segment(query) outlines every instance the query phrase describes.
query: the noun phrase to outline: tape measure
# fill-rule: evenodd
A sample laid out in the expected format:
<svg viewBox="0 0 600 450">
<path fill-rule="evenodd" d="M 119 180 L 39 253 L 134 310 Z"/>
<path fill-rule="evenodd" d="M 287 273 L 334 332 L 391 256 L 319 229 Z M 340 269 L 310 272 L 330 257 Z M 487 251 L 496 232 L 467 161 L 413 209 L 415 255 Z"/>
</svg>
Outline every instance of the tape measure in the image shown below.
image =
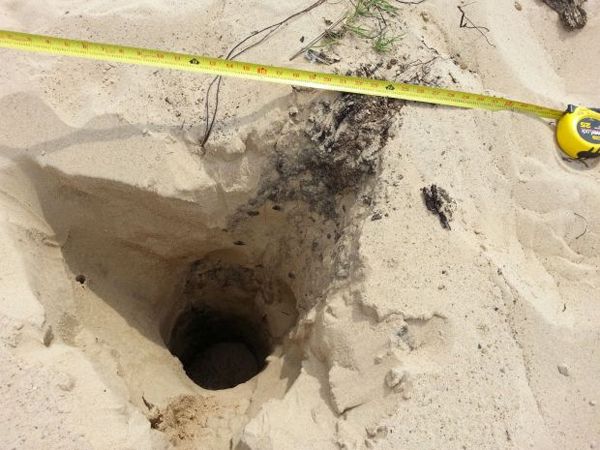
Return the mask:
<svg viewBox="0 0 600 450">
<path fill-rule="evenodd" d="M 187 54 L 109 44 L 105 44 L 40 35 L 0 30 L 0 47 L 49 54 L 71 56 L 103 61 L 111 61 L 211 74 L 337 91 L 393 98 L 405 100 L 473 109 L 496 111 L 505 110 L 533 115 L 541 118 L 559 120 L 558 129 L 562 131 L 559 143 L 564 151 L 572 158 L 596 156 L 600 150 L 600 142 L 591 143 L 600 125 L 598 113 L 584 108 L 576 108 L 577 114 L 526 103 L 503 98 L 426 86 L 303 70 Z M 583 138 L 578 129 L 584 130 L 587 125 L 578 127 L 587 120 L 593 128 L 592 134 L 585 133 Z"/>
<path fill-rule="evenodd" d="M 586 159 L 600 157 L 600 110 L 569 105 L 566 112 L 559 120 L 557 126 L 557 140 L 559 145 L 564 152 L 572 158 L 577 159 Z"/>
</svg>

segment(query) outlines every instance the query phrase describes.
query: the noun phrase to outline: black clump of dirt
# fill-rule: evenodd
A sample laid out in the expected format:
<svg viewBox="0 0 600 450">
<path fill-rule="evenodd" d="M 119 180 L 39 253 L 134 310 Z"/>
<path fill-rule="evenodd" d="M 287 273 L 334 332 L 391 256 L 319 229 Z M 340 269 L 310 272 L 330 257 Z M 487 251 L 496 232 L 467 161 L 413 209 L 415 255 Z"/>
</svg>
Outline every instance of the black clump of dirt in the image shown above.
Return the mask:
<svg viewBox="0 0 600 450">
<path fill-rule="evenodd" d="M 543 0 L 544 2 L 558 13 L 562 23 L 569 30 L 579 29 L 584 27 L 587 22 L 587 14 L 583 7 L 584 0 Z"/>
<path fill-rule="evenodd" d="M 423 187 L 421 191 L 425 205 L 429 211 L 435 214 L 439 217 L 442 227 L 446 229 L 451 230 L 450 222 L 455 208 L 455 203 L 446 191 L 446 190 L 434 184 Z"/>
<path fill-rule="evenodd" d="M 331 193 L 339 193 L 346 189 L 354 186 L 366 176 L 375 174 L 378 164 L 378 152 L 387 143 L 390 124 L 389 115 L 389 103 L 386 99 L 362 97 L 354 95 L 344 95 L 330 105 L 324 104 L 318 114 L 322 119 L 313 121 L 312 127 L 308 132 L 311 140 L 315 145 L 313 151 L 304 153 L 304 165 L 322 181 Z"/>
<path fill-rule="evenodd" d="M 312 209 L 329 218 L 337 218 L 336 203 L 336 195 L 350 192 L 357 193 L 369 177 L 377 173 L 380 159 L 380 151 L 388 143 L 390 127 L 404 102 L 393 99 L 363 96 L 354 94 L 341 94 L 332 99 L 313 101 L 297 119 L 297 127 L 288 131 L 294 136 L 293 149 L 288 145 L 276 146 L 274 160 L 276 177 L 265 182 L 250 208 L 267 200 L 277 203 L 299 200 L 307 203 Z"/>
</svg>

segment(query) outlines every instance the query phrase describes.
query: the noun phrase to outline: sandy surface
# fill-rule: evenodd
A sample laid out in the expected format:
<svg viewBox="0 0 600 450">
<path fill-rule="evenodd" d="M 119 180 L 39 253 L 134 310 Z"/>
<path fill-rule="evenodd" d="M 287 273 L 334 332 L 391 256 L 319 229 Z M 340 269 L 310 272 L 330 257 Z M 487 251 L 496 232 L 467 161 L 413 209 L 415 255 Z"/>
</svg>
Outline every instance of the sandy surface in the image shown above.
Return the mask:
<svg viewBox="0 0 600 450">
<path fill-rule="evenodd" d="M 0 449 L 90 449 L 231 448 L 273 449 L 596 448 L 600 445 L 600 258 L 599 168 L 565 162 L 555 144 L 552 125 L 526 116 L 363 99 L 252 82 L 224 80 L 215 131 L 204 149 L 197 144 L 204 131 L 204 101 L 210 78 L 198 75 L 0 50 Z M 475 30 L 460 29 L 457 1 L 429 0 L 415 6 L 403 5 L 388 26 L 403 38 L 383 57 L 358 38 L 346 37 L 337 48 L 339 63 L 316 68 L 343 72 L 383 61 L 375 76 L 497 94 L 563 109 L 566 102 L 600 106 L 597 83 L 600 66 L 592 48 L 600 30 L 600 2 L 587 1 L 588 23 L 582 31 L 565 32 L 556 14 L 540 1 L 481 1 L 466 7 L 472 21 L 489 29 L 488 42 Z M 248 33 L 278 21 L 310 3 L 274 1 L 60 0 L 46 1 L 1 1 L 0 28 L 221 56 Z M 189 379 L 181 362 L 170 353 L 172 333 L 180 313 L 197 309 L 246 320 L 237 339 L 269 355 L 264 371 L 230 390 L 204 390 Z M 314 69 L 302 56 L 289 63 L 292 53 L 348 9 L 345 2 L 330 2 L 298 18 L 244 55 L 244 59 Z M 420 188 L 433 184 L 444 188 L 454 203 L 450 232 L 424 207 Z"/>
</svg>

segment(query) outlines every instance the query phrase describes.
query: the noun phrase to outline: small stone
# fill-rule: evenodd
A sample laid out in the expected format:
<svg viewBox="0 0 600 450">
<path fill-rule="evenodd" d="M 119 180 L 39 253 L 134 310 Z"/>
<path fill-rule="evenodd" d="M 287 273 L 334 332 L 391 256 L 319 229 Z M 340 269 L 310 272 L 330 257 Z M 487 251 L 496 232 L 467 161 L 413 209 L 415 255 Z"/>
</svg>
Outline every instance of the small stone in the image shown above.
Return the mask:
<svg viewBox="0 0 600 450">
<path fill-rule="evenodd" d="M 591 400 L 589 402 L 590 407 L 591 406 L 596 406 L 597 403 L 595 402 L 597 401 Z"/>
<path fill-rule="evenodd" d="M 376 365 L 381 364 L 382 361 L 383 363 L 384 355 L 379 354 L 375 356 L 374 361 Z"/>
<path fill-rule="evenodd" d="M 366 428 L 366 431 L 369 438 L 382 439 L 383 439 L 387 436 L 389 431 L 387 426 L 372 426 Z"/>
<path fill-rule="evenodd" d="M 462 62 L 460 63 L 460 67 L 462 70 L 466 70 L 468 66 L 467 67 L 466 63 Z"/>
<path fill-rule="evenodd" d="M 293 118 L 297 116 L 299 112 L 298 108 L 293 106 L 294 107 L 290 107 L 288 111 L 289 116 Z"/>
<path fill-rule="evenodd" d="M 515 1 L 514 4 L 515 9 L 518 11 L 522 11 L 522 5 L 517 1 Z"/>
<path fill-rule="evenodd" d="M 72 391 L 75 385 L 75 381 L 74 380 L 70 375 L 63 373 L 62 372 L 59 376 L 59 380 L 56 384 L 60 389 L 67 392 Z"/>
<path fill-rule="evenodd" d="M 567 365 L 563 363 L 564 364 L 559 364 L 557 367 L 560 374 L 564 376 L 569 376 L 569 369 Z"/>
<path fill-rule="evenodd" d="M 339 278 L 343 279 L 348 278 L 349 274 L 347 270 L 343 268 L 341 268 L 336 272 L 336 276 Z"/>
<path fill-rule="evenodd" d="M 42 244 L 43 244 L 49 247 L 53 247 L 55 248 L 60 247 L 60 244 L 48 236 L 44 236 L 42 239 Z"/>
<path fill-rule="evenodd" d="M 54 338 L 54 336 L 53 331 L 51 326 L 48 326 L 48 327 L 45 332 L 43 338 L 43 344 L 47 347 L 49 347 L 52 342 Z"/>
<path fill-rule="evenodd" d="M 421 11 L 421 16 L 424 22 L 429 22 L 430 18 L 429 14 L 427 12 L 423 11 L 422 13 Z"/>
<path fill-rule="evenodd" d="M 387 386 L 391 389 L 395 389 L 399 387 L 406 378 L 406 373 L 404 370 L 397 368 L 392 368 L 387 374 L 385 378 L 385 382 Z"/>
</svg>

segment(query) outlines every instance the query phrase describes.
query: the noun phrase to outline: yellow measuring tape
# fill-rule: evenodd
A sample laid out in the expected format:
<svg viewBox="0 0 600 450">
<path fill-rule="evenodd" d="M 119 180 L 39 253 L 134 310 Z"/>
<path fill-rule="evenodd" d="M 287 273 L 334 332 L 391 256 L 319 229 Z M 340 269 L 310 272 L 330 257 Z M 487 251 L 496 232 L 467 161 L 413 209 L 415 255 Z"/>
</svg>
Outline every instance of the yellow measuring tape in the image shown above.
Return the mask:
<svg viewBox="0 0 600 450">
<path fill-rule="evenodd" d="M 505 110 L 528 114 L 547 119 L 559 119 L 566 116 L 563 111 L 508 99 L 440 88 L 310 71 L 215 58 L 203 56 L 108 44 L 97 43 L 10 31 L 0 30 L 0 47 L 50 54 L 71 56 L 104 61 L 111 61 L 211 74 L 337 91 L 394 98 L 405 100 L 473 109 L 481 109 L 494 111 Z M 573 159 L 578 156 L 563 148 Z M 600 114 L 598 114 L 598 125 L 600 128 Z"/>
</svg>

